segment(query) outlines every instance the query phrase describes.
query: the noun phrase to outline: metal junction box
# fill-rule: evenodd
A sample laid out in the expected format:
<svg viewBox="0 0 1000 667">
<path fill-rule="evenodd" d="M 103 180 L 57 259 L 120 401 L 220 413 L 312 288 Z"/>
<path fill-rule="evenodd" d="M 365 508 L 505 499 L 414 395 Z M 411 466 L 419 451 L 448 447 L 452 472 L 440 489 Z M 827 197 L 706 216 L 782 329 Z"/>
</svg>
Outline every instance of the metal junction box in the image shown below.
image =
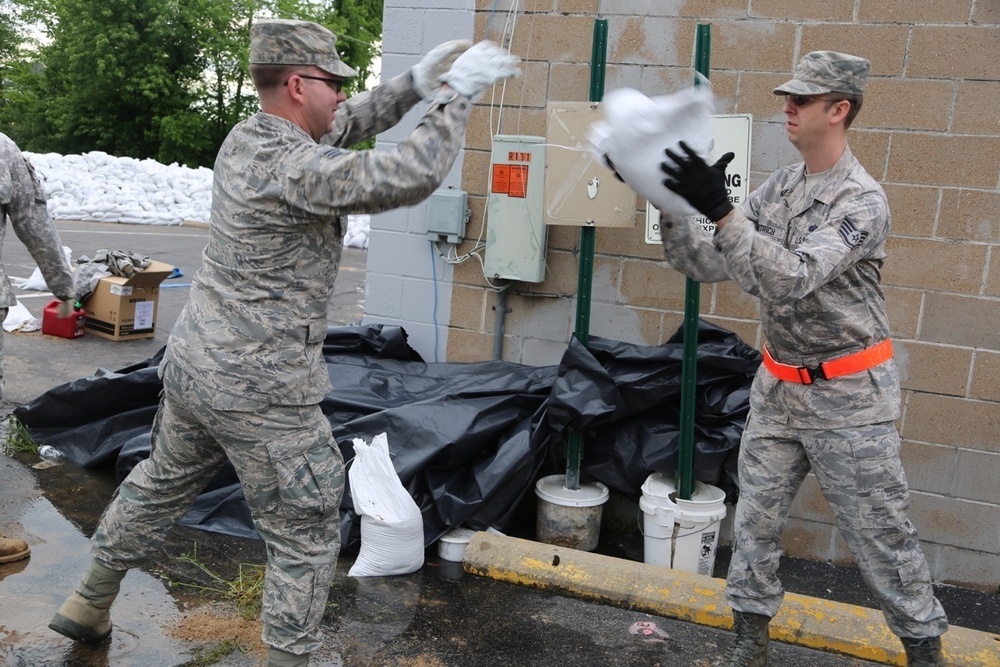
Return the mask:
<svg viewBox="0 0 1000 667">
<path fill-rule="evenodd" d="M 443 188 L 433 192 L 428 199 L 426 223 L 428 237 L 433 242 L 444 241 L 454 244 L 462 243 L 469 214 L 466 191 Z"/>
</svg>

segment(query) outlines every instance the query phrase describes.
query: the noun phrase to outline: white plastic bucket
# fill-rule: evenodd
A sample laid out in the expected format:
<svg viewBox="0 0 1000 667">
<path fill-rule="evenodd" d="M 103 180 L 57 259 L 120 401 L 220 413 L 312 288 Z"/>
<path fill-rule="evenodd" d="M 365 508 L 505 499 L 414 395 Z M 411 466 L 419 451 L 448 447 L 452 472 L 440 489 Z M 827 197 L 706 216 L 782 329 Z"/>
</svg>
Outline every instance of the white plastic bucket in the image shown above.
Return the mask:
<svg viewBox="0 0 1000 667">
<path fill-rule="evenodd" d="M 667 566 L 679 570 L 710 576 L 713 570 L 721 523 L 726 516 L 725 493 L 719 488 L 697 481 L 690 500 L 677 498 L 673 480 L 659 473 L 653 473 L 643 485 L 639 508 L 643 511 L 644 562 Z"/>
<path fill-rule="evenodd" d="M 464 558 L 464 554 L 471 538 L 477 532 L 467 528 L 459 527 L 453 529 L 441 537 L 438 542 L 438 556 L 444 560 L 455 562 L 461 562 Z"/>
<path fill-rule="evenodd" d="M 643 514 L 644 558 L 645 563 L 663 566 L 668 568 L 672 567 L 672 553 L 674 522 L 673 509 L 656 503 L 643 494 L 639 501 L 639 507 Z"/>
<path fill-rule="evenodd" d="M 579 489 L 568 489 L 565 485 L 565 475 L 559 474 L 541 478 L 536 483 L 535 491 L 539 501 L 537 510 L 536 539 L 541 542 L 586 551 L 593 551 L 598 545 L 603 507 L 610 495 L 608 488 L 600 482 L 580 484 Z"/>
</svg>

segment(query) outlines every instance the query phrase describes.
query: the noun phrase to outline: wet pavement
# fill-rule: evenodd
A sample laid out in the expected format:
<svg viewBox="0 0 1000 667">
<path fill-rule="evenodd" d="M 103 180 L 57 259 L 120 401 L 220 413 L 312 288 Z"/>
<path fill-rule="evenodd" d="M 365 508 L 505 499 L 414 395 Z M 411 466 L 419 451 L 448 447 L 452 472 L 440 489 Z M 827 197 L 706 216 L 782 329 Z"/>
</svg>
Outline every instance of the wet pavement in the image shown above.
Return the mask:
<svg viewBox="0 0 1000 667">
<path fill-rule="evenodd" d="M 46 624 L 86 567 L 90 534 L 115 484 L 113 479 L 63 463 L 37 470 L 30 467 L 38 457 L 19 454 L 2 458 L 0 524 L 32 542 L 31 559 L 0 566 L 0 665 L 149 666 L 212 664 L 240 667 L 261 664 L 260 623 L 239 618 L 234 605 L 213 592 L 197 592 L 192 586 L 220 587 L 191 562 L 191 558 L 225 579 L 235 579 L 239 565 L 263 563 L 262 543 L 178 528 L 160 554 L 143 569 L 130 571 L 112 611 L 115 627 L 111 640 L 98 648 L 77 645 L 48 630 Z M 413 575 L 379 578 L 347 578 L 352 556 L 342 557 L 324 621 L 325 641 L 312 664 L 344 666 L 467 667 L 593 665 L 709 665 L 727 643 L 727 632 L 464 574 L 461 564 L 440 560 L 430 549 L 426 565 Z M 862 665 L 871 663 L 781 644 L 772 647 L 773 664 L 791 666 Z M 226 650 L 210 663 L 194 662 L 221 647 Z"/>
<path fill-rule="evenodd" d="M 0 666 L 52 665 L 142 667 L 207 664 L 241 667 L 262 664 L 259 622 L 240 618 L 235 605 L 216 591 L 222 586 L 195 563 L 226 579 L 235 580 L 240 566 L 264 562 L 263 543 L 177 527 L 164 549 L 143 568 L 129 572 L 112 611 L 115 627 L 111 640 L 100 647 L 79 646 L 46 629 L 52 614 L 75 584 L 88 562 L 89 536 L 116 484 L 112 476 L 62 463 L 51 465 L 30 454 L 0 455 L 0 530 L 30 540 L 32 558 L 0 566 Z M 728 643 L 728 632 L 465 574 L 461 564 L 440 560 L 431 548 L 424 567 L 412 575 L 378 578 L 346 577 L 354 556 L 342 556 L 324 620 L 325 643 L 313 659 L 313 665 L 428 667 L 710 665 Z M 864 661 L 776 643 L 771 652 L 774 665 L 822 667 L 872 664 Z"/>
<path fill-rule="evenodd" d="M 47 622 L 81 576 L 89 557 L 89 536 L 117 483 L 109 472 L 80 469 L 64 462 L 51 465 L 34 454 L 4 453 L 0 455 L 0 534 L 26 539 L 32 546 L 31 559 L 0 566 L 0 666 L 153 667 L 183 665 L 255 666 L 263 663 L 259 621 L 241 616 L 235 605 L 217 592 L 224 584 L 211 575 L 231 581 L 264 561 L 263 543 L 177 527 L 163 550 L 144 567 L 128 573 L 112 613 L 116 628 L 110 640 L 99 647 L 79 646 L 47 629 Z M 423 568 L 412 575 L 380 578 L 348 578 L 353 554 L 343 554 L 324 620 L 325 641 L 311 664 L 353 667 L 707 666 L 713 664 L 729 641 L 729 632 L 463 573 L 461 564 L 441 561 L 432 547 Z M 198 267 L 207 232 L 196 228 L 138 228 L 121 225 L 60 223 L 64 243 L 72 248 L 74 257 L 103 248 L 134 250 L 182 268 L 184 275 L 162 290 L 154 340 L 115 342 L 88 336 L 72 341 L 34 333 L 4 335 L 6 389 L 0 417 L 53 386 L 88 375 L 98 368 L 116 369 L 148 358 L 161 348 L 187 296 L 185 285 Z M 816 563 L 790 561 L 783 565 L 787 588 L 810 595 L 855 596 L 851 603 L 872 605 L 855 570 Z M 364 250 L 346 249 L 330 324 L 357 324 L 363 311 Z M 874 663 L 785 644 L 772 643 L 771 665 L 794 667 L 860 666 Z M 996 624 L 997 596 L 960 590 L 951 605 L 973 610 L 972 621 Z M 641 562 L 641 536 L 605 534 L 598 551 Z M 10 234 L 2 255 L 11 275 L 27 276 L 35 264 Z M 532 508 L 526 505 L 510 533 L 530 538 L 534 528 Z M 36 314 L 47 301 L 46 297 L 30 296 L 23 301 Z M 728 556 L 720 547 L 715 573 L 722 576 Z"/>
</svg>

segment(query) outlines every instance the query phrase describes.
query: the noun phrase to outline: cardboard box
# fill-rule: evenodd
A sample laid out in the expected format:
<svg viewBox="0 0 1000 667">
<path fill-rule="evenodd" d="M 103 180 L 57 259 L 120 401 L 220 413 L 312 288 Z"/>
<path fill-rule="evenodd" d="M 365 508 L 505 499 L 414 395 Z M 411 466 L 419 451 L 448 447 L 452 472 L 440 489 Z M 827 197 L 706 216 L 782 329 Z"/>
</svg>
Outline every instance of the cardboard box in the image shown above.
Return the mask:
<svg viewBox="0 0 1000 667">
<path fill-rule="evenodd" d="M 155 334 L 155 325 L 160 283 L 172 273 L 174 266 L 153 260 L 147 268 L 129 278 L 113 276 L 100 279 L 94 291 L 83 304 L 86 314 L 85 328 L 94 335 L 116 341 L 153 338 Z"/>
</svg>

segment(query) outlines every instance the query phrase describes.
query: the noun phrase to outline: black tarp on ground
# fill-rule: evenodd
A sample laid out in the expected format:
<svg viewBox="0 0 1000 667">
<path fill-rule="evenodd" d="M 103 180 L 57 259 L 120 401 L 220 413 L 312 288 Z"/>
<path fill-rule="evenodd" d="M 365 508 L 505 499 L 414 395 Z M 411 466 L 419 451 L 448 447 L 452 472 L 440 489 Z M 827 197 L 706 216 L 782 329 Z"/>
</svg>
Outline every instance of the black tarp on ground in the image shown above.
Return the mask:
<svg viewBox="0 0 1000 667">
<path fill-rule="evenodd" d="M 562 435 L 584 428 L 583 481 L 598 480 L 632 499 L 639 497 L 641 484 L 651 472 L 675 473 L 682 345 L 679 334 L 662 346 L 650 347 L 591 337 L 588 349 L 573 340 L 558 366 L 532 367 L 500 361 L 462 364 L 424 362 L 406 343 L 406 333 L 398 327 L 375 325 L 331 328 L 323 347 L 333 387 L 321 405 L 348 464 L 354 455 L 352 440 L 386 432 L 396 471 L 422 511 L 427 546 L 455 525 L 503 530 L 539 475 L 564 471 Z M 85 467 L 114 467 L 120 480 L 149 452 L 149 434 L 161 387 L 156 371 L 163 350 L 148 360 L 114 372 L 100 370 L 92 376 L 56 387 L 13 412 L 37 443 L 55 446 L 74 464 Z M 694 464 L 696 478 L 735 493 L 735 453 L 746 415 L 750 383 L 760 355 L 730 332 L 704 322 L 700 324 Z M 233 469 L 226 465 L 181 521 L 183 525 L 236 536 L 257 537 Z M 344 549 L 356 548 L 361 534 L 348 488 L 341 511 Z"/>
</svg>

